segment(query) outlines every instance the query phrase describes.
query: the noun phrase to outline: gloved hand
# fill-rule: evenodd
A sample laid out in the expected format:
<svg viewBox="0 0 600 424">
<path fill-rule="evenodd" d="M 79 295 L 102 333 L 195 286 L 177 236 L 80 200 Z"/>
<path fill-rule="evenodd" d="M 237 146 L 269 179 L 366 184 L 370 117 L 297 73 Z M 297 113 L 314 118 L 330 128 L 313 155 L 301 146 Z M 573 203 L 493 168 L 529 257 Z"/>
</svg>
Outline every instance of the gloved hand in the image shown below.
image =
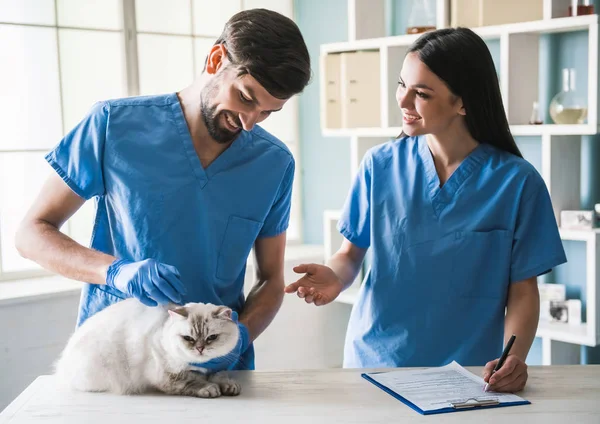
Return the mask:
<svg viewBox="0 0 600 424">
<path fill-rule="evenodd" d="M 158 302 L 162 304 L 172 302 L 176 304 L 181 304 L 182 300 L 182 295 L 185 294 L 185 287 L 181 281 L 179 272 L 175 267 L 158 262 L 152 259 L 147 259 L 142 261 L 134 262 L 122 259 L 116 259 L 109 267 L 107 271 L 106 282 L 107 285 L 137 299 L 142 303 L 148 306 L 157 306 Z"/>
<path fill-rule="evenodd" d="M 232 313 L 232 320 L 238 325 L 239 333 L 238 342 L 231 352 L 223 356 L 212 359 L 206 362 L 198 363 L 191 363 L 190 365 L 206 369 L 213 373 L 220 371 L 230 370 L 234 367 L 241 356 L 249 347 L 249 333 L 247 327 L 238 321 L 238 313 L 234 311 Z"/>
</svg>

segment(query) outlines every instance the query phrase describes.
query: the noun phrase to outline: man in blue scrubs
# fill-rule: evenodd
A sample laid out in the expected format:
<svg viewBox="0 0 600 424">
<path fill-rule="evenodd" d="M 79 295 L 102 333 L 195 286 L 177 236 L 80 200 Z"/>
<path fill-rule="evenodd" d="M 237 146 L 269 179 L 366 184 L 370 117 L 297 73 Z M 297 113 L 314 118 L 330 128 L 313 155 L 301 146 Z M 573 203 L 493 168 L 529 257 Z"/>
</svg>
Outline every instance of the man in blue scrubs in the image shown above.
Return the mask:
<svg viewBox="0 0 600 424">
<path fill-rule="evenodd" d="M 238 13 L 232 17 L 208 54 L 202 74 L 192 85 L 177 93 L 103 101 L 95 104 L 84 119 L 45 157 L 55 171 L 24 220 L 17 237 L 17 247 L 22 255 L 63 276 L 84 282 L 77 325 L 109 305 L 127 297 L 134 297 L 149 306 L 171 302 L 202 302 L 229 306 L 238 314 L 242 342 L 229 368 L 254 369 L 253 341 L 270 323 L 280 307 L 283 296 L 283 261 L 295 165 L 291 153 L 282 142 L 256 125 L 281 108 L 291 96 L 302 92 L 310 78 L 310 60 L 302 35 L 293 21 L 272 11 L 256 9 Z M 84 247 L 58 231 L 62 224 L 90 198 L 95 202 L 96 214 L 90 248 Z M 253 246 L 257 266 L 255 286 L 246 300 L 243 291 L 246 262 Z"/>
</svg>

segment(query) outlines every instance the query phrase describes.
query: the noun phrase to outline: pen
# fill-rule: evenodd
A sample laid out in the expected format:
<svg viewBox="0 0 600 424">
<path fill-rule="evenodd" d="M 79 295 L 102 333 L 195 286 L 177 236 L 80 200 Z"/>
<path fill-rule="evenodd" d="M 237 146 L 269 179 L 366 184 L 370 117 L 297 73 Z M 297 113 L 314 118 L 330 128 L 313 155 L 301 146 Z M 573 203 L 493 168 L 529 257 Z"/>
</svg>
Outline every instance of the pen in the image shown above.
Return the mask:
<svg viewBox="0 0 600 424">
<path fill-rule="evenodd" d="M 517 337 L 513 334 L 506 345 L 502 354 L 494 369 L 493 370 L 491 375 L 490 376 L 490 380 L 492 375 L 502 367 L 516 338 Z M 488 392 L 487 391 L 489 384 L 489 383 L 485 385 L 484 391 Z"/>
</svg>

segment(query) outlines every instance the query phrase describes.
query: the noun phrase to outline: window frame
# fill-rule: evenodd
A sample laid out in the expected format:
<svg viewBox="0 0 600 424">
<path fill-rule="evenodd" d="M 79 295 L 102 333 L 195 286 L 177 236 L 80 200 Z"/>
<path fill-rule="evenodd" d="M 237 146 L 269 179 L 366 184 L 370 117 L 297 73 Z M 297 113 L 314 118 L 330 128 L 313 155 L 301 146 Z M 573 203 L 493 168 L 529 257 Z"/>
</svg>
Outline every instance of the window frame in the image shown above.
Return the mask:
<svg viewBox="0 0 600 424">
<path fill-rule="evenodd" d="M 197 65 L 196 50 L 196 39 L 216 39 L 215 36 L 194 33 L 194 0 L 189 0 L 190 8 L 191 30 L 190 34 L 175 34 L 147 31 L 137 31 L 136 22 L 135 0 L 119 0 L 122 11 L 121 19 L 123 25 L 121 29 L 105 29 L 82 26 L 63 26 L 59 24 L 59 0 L 53 0 L 54 10 L 54 24 L 42 23 L 27 23 L 7 22 L 0 20 L 0 25 L 12 25 L 20 27 L 51 28 L 55 30 L 54 35 L 56 39 L 57 49 L 59 97 L 61 111 L 60 118 L 60 125 L 63 137 L 71 128 L 65 128 L 65 103 L 62 79 L 60 42 L 60 29 L 68 29 L 90 31 L 116 32 L 122 35 L 125 72 L 126 96 L 140 96 L 140 82 L 138 42 L 138 34 L 151 34 L 164 36 L 187 37 L 192 40 L 192 66 L 193 78 L 197 77 L 200 70 Z M 303 236 L 303 215 L 302 188 L 300 152 L 301 147 L 299 133 L 299 113 L 297 96 L 290 101 L 295 102 L 294 127 L 294 140 L 281 140 L 293 149 L 296 166 L 292 196 L 290 227 L 294 226 L 297 236 L 291 238 L 288 230 L 287 245 L 298 245 L 302 243 Z M 42 268 L 35 267 L 17 271 L 4 271 L 3 267 L 2 246 L 2 232 L 0 227 L 0 282 L 29 279 L 54 275 L 53 273 Z M 4 149 L 0 146 L 0 154 L 11 153 L 33 153 L 46 154 L 49 149 L 35 148 L 13 149 Z M 62 231 L 71 237 L 71 223 L 69 219 L 64 225 Z M 293 0 L 287 0 L 290 11 L 294 15 L 294 7 Z M 240 0 L 240 10 L 244 10 L 245 0 Z"/>
</svg>

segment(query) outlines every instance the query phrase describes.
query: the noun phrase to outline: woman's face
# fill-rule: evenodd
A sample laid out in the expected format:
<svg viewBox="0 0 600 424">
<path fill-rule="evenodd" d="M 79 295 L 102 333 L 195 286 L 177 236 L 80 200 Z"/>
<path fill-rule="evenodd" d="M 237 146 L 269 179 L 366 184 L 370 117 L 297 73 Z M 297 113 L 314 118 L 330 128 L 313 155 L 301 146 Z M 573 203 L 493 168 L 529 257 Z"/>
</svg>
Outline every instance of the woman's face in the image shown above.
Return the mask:
<svg viewBox="0 0 600 424">
<path fill-rule="evenodd" d="M 405 58 L 400 75 L 396 98 L 403 115 L 403 130 L 406 135 L 413 136 L 427 134 L 437 135 L 442 134 L 456 125 L 461 125 L 465 113 L 461 99 L 453 94 L 444 82 L 431 71 L 419 58 L 417 53 L 409 53 Z"/>
</svg>

